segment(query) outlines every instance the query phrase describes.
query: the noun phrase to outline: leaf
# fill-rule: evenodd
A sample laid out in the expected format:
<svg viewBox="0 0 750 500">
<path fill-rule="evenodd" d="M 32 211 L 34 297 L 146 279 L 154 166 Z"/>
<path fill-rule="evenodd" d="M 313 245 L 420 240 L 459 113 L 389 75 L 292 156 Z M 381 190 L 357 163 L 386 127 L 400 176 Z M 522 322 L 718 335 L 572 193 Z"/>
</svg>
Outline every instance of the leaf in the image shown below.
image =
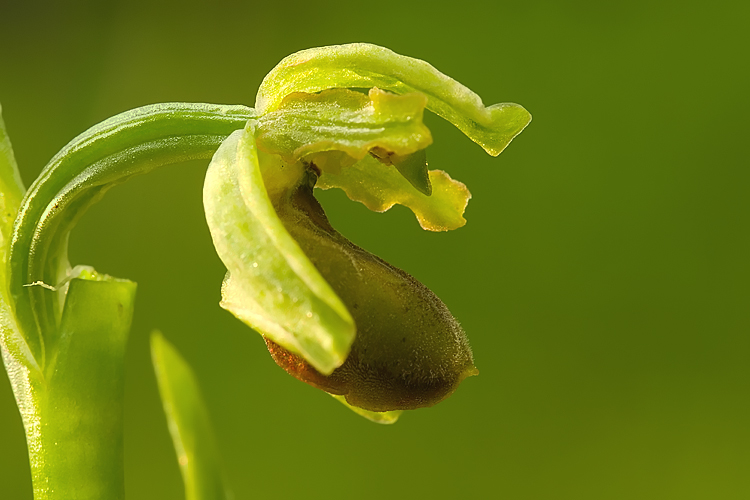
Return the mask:
<svg viewBox="0 0 750 500">
<path fill-rule="evenodd" d="M 433 231 L 446 231 L 461 227 L 466 224 L 463 214 L 471 195 L 464 184 L 451 178 L 444 172 L 437 170 L 429 171 L 430 183 L 432 187 L 432 194 L 428 196 L 416 190 L 393 166 L 385 165 L 371 157 L 366 157 L 352 166 L 342 169 L 340 173 L 323 172 L 316 186 L 322 189 L 342 188 L 352 200 L 361 202 L 371 210 L 382 213 L 397 203 L 409 207 L 415 214 L 421 226 L 425 229 Z"/>
<path fill-rule="evenodd" d="M 151 334 L 151 352 L 160 394 L 184 483 L 186 500 L 215 500 L 232 498 L 221 464 L 219 452 L 210 422 L 209 416 L 195 375 L 190 367 L 171 344 L 164 339 L 159 331 Z"/>
<path fill-rule="evenodd" d="M 522 106 L 511 103 L 503 103 L 485 107 L 480 97 L 469 89 L 436 69 L 425 61 L 397 54 L 386 48 L 364 43 L 356 43 L 303 50 L 285 58 L 266 76 L 260 86 L 256 99 L 256 110 L 260 117 L 278 109 L 286 96 L 294 92 L 312 93 L 331 88 L 367 88 L 376 87 L 401 94 L 419 92 L 427 96 L 427 108 L 453 124 L 492 155 L 497 156 L 530 122 L 531 116 Z"/>
<path fill-rule="evenodd" d="M 0 350 L 14 390 L 26 385 L 31 378 L 40 376 L 39 368 L 24 337 L 19 329 L 12 312 L 6 280 L 8 243 L 11 238 L 15 217 L 25 190 L 18 170 L 10 140 L 2 116 L 2 108 L 0 105 Z"/>
<path fill-rule="evenodd" d="M 124 360 L 126 343 L 131 324 L 136 287 L 135 283 L 97 274 L 86 279 L 74 278 L 69 284 L 54 356 L 46 367 L 44 382 L 27 388 L 23 393 L 16 392 L 16 399 L 30 397 L 33 403 L 25 405 L 32 412 L 24 415 L 34 487 L 35 498 L 56 498 L 60 492 L 83 498 L 124 499 L 123 445 L 124 395 Z"/>
<path fill-rule="evenodd" d="M 0 105 L 0 262 L 1 266 L 0 273 L 0 279 L 4 278 L 5 272 L 6 248 L 12 231 L 13 222 L 21 200 L 25 191 L 15 159 L 10 140 L 8 136 L 2 116 L 2 108 Z"/>
<path fill-rule="evenodd" d="M 228 271 L 222 290 L 222 306 L 248 325 L 280 345 L 304 357 L 320 372 L 329 374 L 345 360 L 355 334 L 354 322 L 346 307 L 312 264 L 282 224 L 266 191 L 254 139 L 254 122 L 249 122 L 245 130 L 233 133 L 221 146 L 214 156 L 208 169 L 204 186 L 204 205 L 208 224 L 216 250 Z M 299 183 L 304 172 L 299 171 Z"/>
</svg>

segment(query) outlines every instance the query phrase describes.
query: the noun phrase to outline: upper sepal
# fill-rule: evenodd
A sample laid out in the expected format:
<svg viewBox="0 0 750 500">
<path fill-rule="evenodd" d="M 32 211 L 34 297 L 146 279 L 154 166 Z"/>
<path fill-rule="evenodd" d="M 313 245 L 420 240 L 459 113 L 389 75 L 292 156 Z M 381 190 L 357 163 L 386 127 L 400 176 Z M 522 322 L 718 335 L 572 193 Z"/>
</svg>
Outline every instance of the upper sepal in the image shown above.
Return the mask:
<svg viewBox="0 0 750 500">
<path fill-rule="evenodd" d="M 0 105 L 0 254 L 4 265 L 7 243 L 12 232 L 12 226 L 22 198 L 25 191 L 15 159 L 11 143 L 6 130 L 2 115 L 2 108 Z M 0 270 L 0 277 L 5 275 L 5 269 L 3 264 Z"/>
<path fill-rule="evenodd" d="M 332 88 L 367 88 L 376 87 L 401 94 L 419 91 L 427 97 L 427 108 L 449 121 L 493 156 L 497 156 L 531 121 L 531 116 L 522 106 L 511 103 L 503 103 L 485 107 L 480 97 L 468 88 L 439 71 L 427 62 L 397 54 L 387 48 L 365 43 L 355 43 L 302 50 L 283 59 L 264 79 L 259 89 L 256 100 L 256 110 L 260 116 L 278 109 L 284 98 L 292 92 L 306 92 L 310 93 Z"/>
<path fill-rule="evenodd" d="M 41 347 L 39 338 L 23 333 L 15 319 L 6 280 L 7 268 L 8 244 L 12 236 L 13 224 L 25 191 L 2 115 L 2 108 L 0 105 L 0 347 L 11 382 L 14 387 L 29 379 L 31 371 L 39 373 L 39 362 Z"/>
</svg>

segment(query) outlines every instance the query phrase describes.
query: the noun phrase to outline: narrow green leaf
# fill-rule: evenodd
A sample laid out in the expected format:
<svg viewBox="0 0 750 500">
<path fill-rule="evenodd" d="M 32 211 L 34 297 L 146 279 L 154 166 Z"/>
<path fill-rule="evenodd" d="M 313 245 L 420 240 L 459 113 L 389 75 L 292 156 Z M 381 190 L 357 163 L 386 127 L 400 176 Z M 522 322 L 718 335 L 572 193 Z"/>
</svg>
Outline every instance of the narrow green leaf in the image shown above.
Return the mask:
<svg viewBox="0 0 750 500">
<path fill-rule="evenodd" d="M 464 184 L 451 178 L 444 172 L 437 170 L 429 171 L 429 175 L 432 192 L 430 196 L 418 191 L 392 166 L 386 165 L 371 157 L 366 157 L 354 165 L 343 169 L 339 173 L 323 172 L 316 186 L 323 189 L 340 188 L 344 190 L 350 199 L 361 202 L 371 210 L 381 212 L 388 210 L 395 204 L 400 204 L 408 207 L 414 212 L 421 226 L 425 229 L 433 231 L 445 231 L 455 229 L 466 224 L 463 214 L 471 195 Z"/>
<path fill-rule="evenodd" d="M 219 500 L 232 498 L 222 467 L 218 448 L 198 382 L 191 368 L 170 343 L 158 331 L 151 334 L 151 352 L 160 394 L 184 483 L 186 500 Z"/>
<path fill-rule="evenodd" d="M 427 108 L 449 121 L 493 156 L 497 156 L 530 122 L 531 116 L 522 106 L 511 103 L 503 103 L 485 107 L 480 97 L 463 85 L 442 73 L 426 62 L 397 54 L 386 48 L 364 43 L 355 43 L 302 50 L 285 58 L 265 77 L 259 89 L 256 100 L 256 110 L 260 117 L 277 109 L 285 97 L 294 92 L 312 93 L 331 88 L 367 88 L 376 87 L 401 94 L 413 92 L 419 92 L 428 96 Z"/>
<path fill-rule="evenodd" d="M 7 243 L 9 241 L 14 219 L 22 198 L 25 191 L 15 159 L 11 143 L 6 130 L 2 115 L 2 108 L 0 105 L 0 259 L 0 280 L 5 274 L 5 263 Z"/>
<path fill-rule="evenodd" d="M 345 360 L 355 334 L 354 322 L 346 307 L 316 269 L 284 227 L 267 193 L 255 143 L 253 122 L 249 122 L 245 130 L 233 133 L 221 146 L 214 156 L 208 169 L 204 186 L 204 205 L 208 224 L 216 250 L 229 272 L 222 288 L 222 306 L 258 332 L 293 352 L 300 354 L 322 373 L 329 374 Z M 305 179 L 300 164 L 286 166 L 293 172 L 297 172 L 297 183 L 287 187 L 293 188 Z"/>
</svg>

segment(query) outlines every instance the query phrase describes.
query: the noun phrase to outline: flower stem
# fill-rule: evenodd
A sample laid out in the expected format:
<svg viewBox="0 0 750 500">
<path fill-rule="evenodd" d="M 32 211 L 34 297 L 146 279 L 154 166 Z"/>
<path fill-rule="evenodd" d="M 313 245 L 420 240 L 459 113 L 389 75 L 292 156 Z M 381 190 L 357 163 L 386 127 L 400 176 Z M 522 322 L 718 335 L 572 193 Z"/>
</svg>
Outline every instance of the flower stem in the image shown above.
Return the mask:
<svg viewBox="0 0 750 500">
<path fill-rule="evenodd" d="M 45 380 L 32 385 L 28 393 L 36 400 L 31 414 L 24 415 L 35 500 L 103 499 L 116 500 L 124 498 L 123 449 L 124 352 L 131 321 L 136 286 L 133 282 L 119 280 L 97 281 L 74 279 L 70 286 L 60 328 L 59 354 L 50 362 Z"/>
</svg>

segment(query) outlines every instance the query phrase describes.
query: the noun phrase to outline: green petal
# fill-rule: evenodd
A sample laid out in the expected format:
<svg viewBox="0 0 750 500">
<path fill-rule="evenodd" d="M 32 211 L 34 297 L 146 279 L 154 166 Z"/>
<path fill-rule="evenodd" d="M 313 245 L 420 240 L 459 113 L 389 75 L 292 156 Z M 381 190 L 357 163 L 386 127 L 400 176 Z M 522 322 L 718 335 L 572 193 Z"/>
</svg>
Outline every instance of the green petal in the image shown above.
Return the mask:
<svg viewBox="0 0 750 500">
<path fill-rule="evenodd" d="M 368 95 L 344 89 L 325 90 L 319 94 L 295 93 L 286 96 L 277 109 L 259 118 L 258 148 L 268 153 L 278 154 L 291 163 L 316 153 L 331 151 L 342 151 L 354 159 L 362 159 L 372 148 L 379 148 L 400 155 L 407 155 L 428 146 L 432 141 L 431 134 L 422 121 L 426 99 L 424 95 L 416 93 L 400 96 L 372 88 Z"/>
<path fill-rule="evenodd" d="M 461 227 L 466 223 L 463 214 L 471 195 L 467 187 L 462 183 L 452 179 L 444 172 L 437 170 L 430 171 L 429 176 L 432 187 L 432 195 L 428 196 L 418 191 L 392 166 L 386 165 L 371 157 L 367 157 L 350 167 L 341 169 L 340 173 L 323 172 L 316 186 L 323 189 L 342 188 L 352 200 L 361 202 L 371 210 L 381 212 L 388 210 L 396 203 L 409 207 L 415 214 L 422 228 L 433 231 L 447 231 Z"/>
<path fill-rule="evenodd" d="M 480 97 L 465 86 L 445 75 L 426 62 L 397 54 L 385 48 L 370 44 L 356 43 L 352 44 L 316 48 L 300 51 L 285 58 L 265 77 L 259 89 L 256 100 L 256 109 L 260 116 L 277 110 L 287 94 L 295 92 L 317 92 L 331 88 L 366 88 L 377 87 L 401 94 L 413 92 L 420 92 L 428 97 L 427 108 L 449 121 L 493 156 L 497 156 L 530 122 L 531 116 L 522 106 L 511 103 L 502 103 L 485 107 Z"/>
<path fill-rule="evenodd" d="M 300 354 L 322 373 L 328 374 L 345 361 L 355 334 L 354 322 L 346 308 L 283 226 L 267 194 L 255 145 L 254 125 L 251 121 L 244 131 L 235 131 L 219 148 L 209 166 L 204 187 L 204 204 L 208 223 L 217 252 L 229 271 L 222 290 L 222 306 L 263 335 L 293 352 Z"/>
<path fill-rule="evenodd" d="M 158 331 L 151 334 L 151 352 L 160 394 L 184 483 L 186 500 L 216 500 L 233 498 L 227 486 L 209 416 L 196 378 L 191 368 L 170 343 L 166 341 Z"/>
<path fill-rule="evenodd" d="M 351 405 L 347 402 L 345 397 L 340 395 L 329 394 L 334 398 L 359 415 L 373 422 L 383 424 L 395 424 L 403 412 L 402 410 L 398 410 L 381 412 L 375 412 L 367 410 Z"/>
</svg>

